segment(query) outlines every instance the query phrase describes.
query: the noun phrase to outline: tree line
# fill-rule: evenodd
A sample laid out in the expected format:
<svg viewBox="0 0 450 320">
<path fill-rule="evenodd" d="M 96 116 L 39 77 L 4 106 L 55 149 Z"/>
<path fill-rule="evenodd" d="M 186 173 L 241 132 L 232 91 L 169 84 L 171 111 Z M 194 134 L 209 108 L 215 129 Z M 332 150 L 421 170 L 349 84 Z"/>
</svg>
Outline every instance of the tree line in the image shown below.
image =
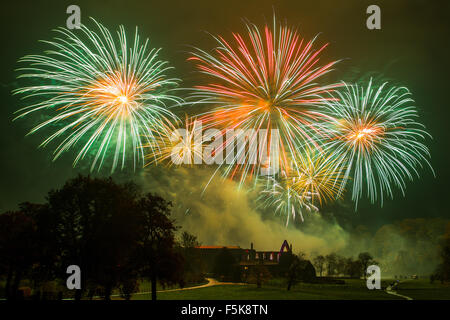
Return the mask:
<svg viewBox="0 0 450 320">
<path fill-rule="evenodd" d="M 22 279 L 31 280 L 33 293 L 39 299 L 44 284 L 50 281 L 58 281 L 65 285 L 66 269 L 69 265 L 78 265 L 81 270 L 81 289 L 75 290 L 74 299 L 91 298 L 100 288 L 104 299 L 109 299 L 113 290 L 118 289 L 123 298 L 129 299 L 137 288 L 138 280 L 145 279 L 152 283 L 152 299 L 156 299 L 157 284 L 185 286 L 185 258 L 186 252 L 175 239 L 175 233 L 178 229 L 174 220 L 170 218 L 172 204 L 156 194 L 149 193 L 143 194 L 135 183 L 116 184 L 111 178 L 103 179 L 80 176 L 67 181 L 61 188 L 49 191 L 44 204 L 39 204 L 26 202 L 19 205 L 19 209 L 0 214 L 0 277 L 4 278 L 4 294 L 7 299 L 20 299 L 19 285 Z"/>
<path fill-rule="evenodd" d="M 353 257 L 345 257 L 335 253 L 331 253 L 327 255 L 317 255 L 313 257 L 312 261 L 314 265 L 319 276 L 324 276 L 325 274 L 328 276 L 347 276 L 351 278 L 361 278 L 362 276 L 366 277 L 366 271 L 368 266 L 374 264 L 378 264 L 369 252 L 361 252 L 355 260 Z"/>
</svg>

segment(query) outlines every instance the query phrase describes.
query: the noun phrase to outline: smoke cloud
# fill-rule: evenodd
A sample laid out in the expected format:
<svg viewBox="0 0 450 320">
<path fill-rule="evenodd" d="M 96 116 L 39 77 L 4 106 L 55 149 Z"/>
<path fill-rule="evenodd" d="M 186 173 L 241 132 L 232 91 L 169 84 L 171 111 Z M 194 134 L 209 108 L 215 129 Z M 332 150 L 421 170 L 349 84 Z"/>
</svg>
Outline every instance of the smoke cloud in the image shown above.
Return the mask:
<svg viewBox="0 0 450 320">
<path fill-rule="evenodd" d="M 287 228 L 284 224 L 285 217 L 275 216 L 274 212 L 269 209 L 258 208 L 256 201 L 258 191 L 249 191 L 242 188 L 238 189 L 238 184 L 232 181 L 223 179 L 217 173 L 204 190 L 214 171 L 209 168 L 194 168 L 176 167 L 170 168 L 155 167 L 145 170 L 141 177 L 141 184 L 146 192 L 155 192 L 172 201 L 174 206 L 173 215 L 177 222 L 184 230 L 197 236 L 201 243 L 209 245 L 238 245 L 247 249 L 252 241 L 257 250 L 278 250 L 285 239 L 293 246 L 293 251 L 329 253 L 343 249 L 347 245 L 348 235 L 337 223 L 324 221 L 318 213 L 307 213 L 304 218 L 309 221 L 306 225 L 293 221 Z"/>
<path fill-rule="evenodd" d="M 371 232 L 366 226 L 342 227 L 333 216 L 316 213 L 304 213 L 305 222 L 295 221 L 285 227 L 285 217 L 276 216 L 272 208 L 262 208 L 257 204 L 258 191 L 239 188 L 237 183 L 220 177 L 218 173 L 211 180 L 214 170 L 210 168 L 166 167 L 159 166 L 145 169 L 140 176 L 138 181 L 144 192 L 157 193 L 173 203 L 172 217 L 176 219 L 176 224 L 182 226 L 181 231 L 186 231 L 197 236 L 199 241 L 205 245 L 237 245 L 247 249 L 253 241 L 256 250 L 279 250 L 284 239 L 293 245 L 294 253 L 303 252 L 308 257 L 319 254 L 326 255 L 333 252 L 348 257 L 356 258 L 360 252 L 370 252 L 382 269 L 385 276 L 399 274 L 431 274 L 439 262 L 439 241 L 449 221 L 444 219 L 407 219 L 383 226 L 375 232 Z"/>
</svg>

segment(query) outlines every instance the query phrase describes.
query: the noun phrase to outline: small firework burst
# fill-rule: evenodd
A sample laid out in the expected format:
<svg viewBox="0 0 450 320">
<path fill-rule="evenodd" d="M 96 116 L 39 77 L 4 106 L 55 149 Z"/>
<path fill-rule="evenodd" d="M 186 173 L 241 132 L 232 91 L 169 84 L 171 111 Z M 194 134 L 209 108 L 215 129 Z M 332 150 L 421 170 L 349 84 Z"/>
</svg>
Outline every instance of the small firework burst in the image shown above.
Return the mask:
<svg viewBox="0 0 450 320">
<path fill-rule="evenodd" d="M 170 125 L 170 130 L 152 140 L 152 142 L 144 147 L 150 149 L 146 157 L 148 161 L 146 165 L 161 163 L 169 163 L 169 166 L 174 165 L 186 165 L 201 164 L 203 160 L 203 154 L 204 148 L 202 141 L 201 123 L 196 120 L 195 118 L 191 119 L 186 115 L 184 126 L 184 128 L 178 128 L 174 125 Z"/>
<path fill-rule="evenodd" d="M 323 152 L 308 150 L 298 155 L 299 159 L 297 163 L 295 182 L 293 188 L 301 195 L 306 195 L 311 197 L 311 203 L 321 205 L 325 202 L 334 200 L 340 196 L 340 188 L 343 182 L 343 177 L 344 167 L 336 166 L 335 159 L 330 155 L 323 154 Z"/>
<path fill-rule="evenodd" d="M 278 177 L 268 177 L 264 183 L 260 196 L 258 199 L 264 207 L 269 207 L 274 208 L 275 212 L 286 217 L 286 227 L 292 218 L 294 221 L 299 215 L 302 222 L 303 220 L 304 222 L 303 211 L 311 212 L 318 211 L 318 209 L 312 202 L 313 193 L 307 190 L 303 190 L 299 193 L 297 188 L 295 187 L 298 182 L 298 176 L 289 174 L 283 171 Z"/>
</svg>

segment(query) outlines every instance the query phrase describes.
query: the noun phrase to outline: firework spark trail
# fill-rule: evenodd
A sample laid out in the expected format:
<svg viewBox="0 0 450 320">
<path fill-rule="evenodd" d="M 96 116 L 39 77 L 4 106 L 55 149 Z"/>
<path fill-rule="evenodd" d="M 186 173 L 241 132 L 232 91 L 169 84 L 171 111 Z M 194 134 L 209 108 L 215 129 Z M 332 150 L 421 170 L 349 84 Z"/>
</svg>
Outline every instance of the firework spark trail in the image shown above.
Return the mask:
<svg viewBox="0 0 450 320">
<path fill-rule="evenodd" d="M 405 179 L 412 180 L 414 175 L 420 176 L 417 169 L 425 164 L 433 171 L 429 161 L 430 154 L 427 147 L 421 142 L 427 137 L 431 137 L 424 129 L 422 125 L 415 120 L 418 116 L 414 103 L 407 88 L 390 86 L 386 82 L 378 86 L 373 84 L 371 79 L 367 87 L 356 84 L 352 85 L 344 83 L 343 89 L 336 92 L 337 99 L 326 102 L 325 113 L 337 120 L 328 127 L 332 137 L 326 143 L 326 149 L 333 153 L 337 166 L 346 167 L 340 193 L 351 175 L 353 182 L 352 199 L 357 202 L 363 195 L 363 190 L 373 203 L 380 197 L 382 205 L 384 193 L 393 199 L 393 186 L 399 188 L 404 195 L 406 184 Z"/>
<path fill-rule="evenodd" d="M 278 177 L 270 176 L 263 180 L 264 183 L 263 188 L 257 200 L 264 207 L 270 207 L 274 208 L 275 212 L 286 217 L 286 226 L 288 226 L 290 219 L 295 220 L 298 214 L 302 222 L 304 221 L 303 211 L 313 212 L 319 209 L 311 202 L 313 194 L 306 190 L 302 190 L 302 192 L 298 192 L 298 188 L 295 187 L 298 181 L 298 176 L 287 174 L 284 170 L 282 172 Z"/>
<path fill-rule="evenodd" d="M 295 174 L 295 181 L 293 188 L 301 195 L 308 195 L 311 199 L 311 203 L 321 205 L 328 201 L 333 201 L 340 197 L 340 192 L 343 181 L 345 169 L 337 165 L 333 156 L 316 150 L 306 150 L 302 153 L 297 155 L 299 158 Z"/>
<path fill-rule="evenodd" d="M 248 141 L 257 141 L 256 133 L 262 129 L 267 130 L 265 143 L 270 151 L 271 138 L 275 129 L 280 133 L 276 143 L 279 147 L 276 155 L 268 155 L 269 158 L 278 158 L 282 170 L 287 170 L 289 155 L 294 154 L 309 144 L 316 145 L 315 135 L 322 135 L 320 121 L 331 121 L 320 110 L 319 106 L 327 100 L 324 96 L 338 86 L 333 84 L 322 86 L 315 83 L 319 78 L 330 71 L 337 61 L 333 61 L 323 65 L 319 65 L 319 55 L 327 47 L 327 43 L 315 50 L 315 39 L 308 41 L 301 39 L 297 31 L 284 25 L 278 25 L 274 19 L 272 30 L 267 25 L 262 32 L 255 25 L 247 23 L 249 44 L 241 34 L 233 33 L 234 43 L 229 43 L 221 37 L 215 37 L 218 46 L 212 54 L 198 49 L 189 60 L 197 61 L 199 70 L 213 79 L 214 83 L 196 87 L 192 96 L 198 103 L 212 105 L 214 109 L 198 116 L 207 127 L 221 127 L 225 138 L 226 129 L 253 130 L 254 134 L 248 136 Z M 232 177 L 240 175 L 241 183 L 249 177 L 257 176 L 264 162 L 261 155 L 251 154 L 250 149 L 242 148 L 236 152 L 232 165 L 226 168 L 224 175 Z M 258 158 L 257 165 L 241 159 Z M 224 139 L 225 143 L 223 148 L 226 149 L 232 139 Z"/>
<path fill-rule="evenodd" d="M 146 165 L 161 163 L 169 163 L 169 166 L 174 165 L 181 165 L 186 164 L 190 165 L 197 164 L 201 164 L 204 159 L 203 153 L 204 151 L 204 146 L 201 142 L 201 135 L 202 135 L 200 122 L 197 121 L 196 118 L 190 118 L 186 115 L 185 117 L 184 128 L 177 128 L 177 123 L 169 125 L 170 129 L 156 137 L 150 144 L 144 146 L 144 148 L 150 148 L 151 152 L 146 155 L 147 162 Z"/>
<path fill-rule="evenodd" d="M 83 25 L 77 34 L 64 28 L 58 28 L 59 37 L 55 37 L 53 41 L 41 41 L 52 47 L 42 55 L 28 55 L 18 61 L 30 65 L 19 69 L 25 72 L 19 78 L 37 79 L 38 85 L 28 86 L 14 90 L 13 94 L 23 94 L 27 98 L 40 100 L 20 110 L 16 119 L 38 113 L 50 112 L 50 118 L 33 128 L 29 134 L 50 126 L 61 126 L 41 143 L 42 147 L 59 138 L 63 139 L 54 151 L 54 161 L 69 149 L 81 144 L 80 149 L 74 161 L 74 166 L 90 152 L 96 153 L 90 169 L 102 166 L 109 149 L 113 149 L 114 156 L 110 172 L 114 171 L 120 160 L 124 168 L 126 157 L 126 149 L 132 147 L 134 169 L 144 157 L 142 146 L 144 142 L 149 143 L 158 132 L 165 133 L 168 129 L 168 124 L 177 117 L 168 109 L 168 104 L 176 104 L 182 100 L 171 94 L 169 89 L 178 83 L 178 79 L 166 78 L 165 74 L 170 68 L 167 63 L 158 59 L 159 49 L 148 49 L 148 38 L 142 45 L 139 37 L 137 28 L 132 46 L 128 47 L 127 37 L 122 25 L 117 32 L 118 44 L 107 29 L 92 18 L 98 30 L 97 34 Z"/>
<path fill-rule="evenodd" d="M 184 101 L 171 93 L 180 80 L 166 77 L 169 66 L 158 58 L 159 49 L 148 49 L 148 40 L 141 44 L 137 29 L 130 48 L 123 26 L 119 26 L 117 42 L 107 29 L 93 19 L 98 31 L 93 31 L 84 26 L 75 33 L 63 28 L 56 29 L 60 36 L 51 41 L 42 41 L 51 47 L 42 55 L 28 55 L 18 61 L 27 65 L 19 77 L 38 83 L 12 91 L 34 101 L 18 112 L 16 119 L 33 115 L 50 113 L 50 117 L 33 128 L 29 134 L 47 127 L 58 128 L 39 145 L 44 146 L 55 140 L 61 140 L 54 152 L 54 160 L 72 148 L 80 147 L 73 166 L 90 154 L 94 155 L 90 170 L 102 166 L 108 154 L 113 154 L 111 173 L 120 164 L 124 168 L 127 154 L 132 153 L 134 167 L 145 159 L 151 164 L 171 159 L 173 164 L 216 163 L 224 176 L 239 179 L 239 186 L 245 182 L 263 176 L 265 187 L 259 199 L 260 203 L 286 215 L 287 223 L 305 211 L 318 211 L 318 206 L 342 196 L 347 184 L 352 181 L 352 199 L 357 203 L 365 194 L 373 202 L 386 196 L 393 198 L 393 190 L 397 187 L 404 194 L 407 180 L 419 175 L 418 169 L 426 165 L 432 170 L 429 151 L 422 141 L 430 136 L 416 119 L 418 115 L 407 88 L 374 84 L 372 78 L 367 85 L 341 83 L 324 85 L 316 83 L 338 62 L 319 63 L 321 54 L 328 44 L 315 48 L 315 38 L 309 41 L 302 39 L 296 30 L 274 20 L 272 27 L 266 26 L 261 30 L 253 24 L 247 23 L 247 37 L 234 33 L 232 43 L 219 36 L 214 38 L 218 45 L 212 53 L 197 49 L 189 60 L 195 61 L 200 72 L 212 79 L 209 84 L 195 87 L 191 96 L 195 104 L 205 104 L 211 109 L 193 118 L 186 117 L 184 133 L 177 130 L 178 118 L 168 109 L 175 104 L 182 105 Z M 202 140 L 202 129 L 213 131 L 206 139 L 215 142 L 207 147 L 197 143 Z"/>
</svg>

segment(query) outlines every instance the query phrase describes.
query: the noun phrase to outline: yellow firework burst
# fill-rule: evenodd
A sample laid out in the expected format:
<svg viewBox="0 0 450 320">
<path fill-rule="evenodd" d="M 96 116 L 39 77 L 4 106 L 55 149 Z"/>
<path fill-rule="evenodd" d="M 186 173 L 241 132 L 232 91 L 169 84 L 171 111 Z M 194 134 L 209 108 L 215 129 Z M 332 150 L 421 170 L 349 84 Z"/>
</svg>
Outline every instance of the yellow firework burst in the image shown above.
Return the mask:
<svg viewBox="0 0 450 320">
<path fill-rule="evenodd" d="M 299 156 L 298 163 L 297 174 L 294 181 L 293 189 L 301 195 L 307 195 L 311 197 L 311 202 L 313 203 L 317 202 L 320 204 L 329 200 L 333 200 L 339 197 L 341 194 L 340 190 L 343 182 L 343 168 L 336 166 L 335 162 L 331 156 L 324 155 L 317 151 L 307 151 Z"/>
<path fill-rule="evenodd" d="M 201 143 L 201 124 L 194 118 L 189 119 L 186 115 L 185 122 L 185 128 L 178 128 L 174 125 L 170 125 L 167 130 L 151 143 L 143 147 L 151 148 L 151 152 L 148 153 L 146 165 L 162 162 L 168 163 L 170 165 L 183 165 L 201 164 L 203 157 L 203 146 Z"/>
</svg>

